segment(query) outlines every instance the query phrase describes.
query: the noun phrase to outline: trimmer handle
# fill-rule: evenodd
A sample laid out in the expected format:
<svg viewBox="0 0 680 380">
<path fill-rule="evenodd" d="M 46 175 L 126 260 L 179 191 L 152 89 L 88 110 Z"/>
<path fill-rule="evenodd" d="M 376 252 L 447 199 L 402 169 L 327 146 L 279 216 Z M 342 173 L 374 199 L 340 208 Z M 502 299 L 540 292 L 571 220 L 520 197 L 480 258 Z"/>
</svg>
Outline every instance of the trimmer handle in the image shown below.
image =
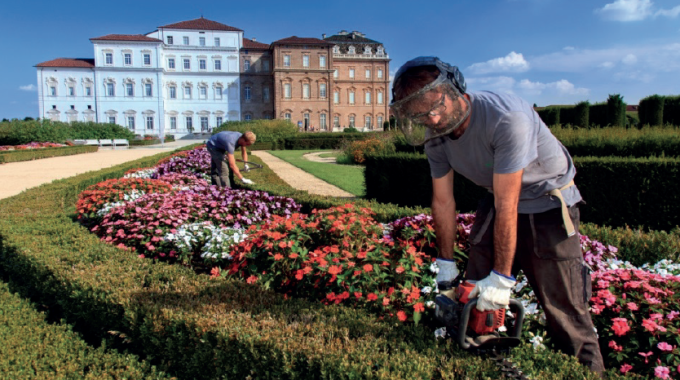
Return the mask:
<svg viewBox="0 0 680 380">
<path fill-rule="evenodd" d="M 466 350 L 472 346 L 466 341 L 466 334 L 471 314 L 476 306 L 479 298 L 470 299 L 465 305 L 459 322 L 458 335 L 457 334 L 458 343 L 462 348 Z M 521 339 L 521 335 L 525 311 L 521 302 L 516 299 L 509 299 L 509 307 L 511 311 L 514 310 L 516 318 L 511 337 Z"/>
</svg>

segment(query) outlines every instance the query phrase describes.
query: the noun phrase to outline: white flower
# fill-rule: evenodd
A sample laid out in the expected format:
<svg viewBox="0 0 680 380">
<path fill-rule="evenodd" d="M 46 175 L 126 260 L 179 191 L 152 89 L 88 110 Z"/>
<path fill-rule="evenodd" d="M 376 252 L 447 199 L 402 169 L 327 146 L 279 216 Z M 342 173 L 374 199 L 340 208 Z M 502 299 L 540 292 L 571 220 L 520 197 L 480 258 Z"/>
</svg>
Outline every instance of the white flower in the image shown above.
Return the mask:
<svg viewBox="0 0 680 380">
<path fill-rule="evenodd" d="M 446 328 L 444 327 L 438 329 L 434 331 L 435 338 L 442 338 L 442 339 L 446 337 Z"/>
<path fill-rule="evenodd" d="M 545 349 L 545 346 L 543 344 L 543 338 L 544 337 L 536 335 L 538 336 L 534 336 L 530 341 L 531 342 L 534 349 L 535 350 L 540 350 Z"/>
<path fill-rule="evenodd" d="M 432 262 L 429 269 L 432 273 L 436 273 L 435 274 L 439 272 L 439 269 L 436 263 L 437 262 Z"/>
<path fill-rule="evenodd" d="M 428 308 L 435 308 L 436 305 L 435 302 L 431 301 L 426 301 L 425 306 Z"/>
<path fill-rule="evenodd" d="M 428 286 L 426 286 L 421 289 L 421 292 L 426 295 L 432 292 L 432 287 Z"/>
</svg>

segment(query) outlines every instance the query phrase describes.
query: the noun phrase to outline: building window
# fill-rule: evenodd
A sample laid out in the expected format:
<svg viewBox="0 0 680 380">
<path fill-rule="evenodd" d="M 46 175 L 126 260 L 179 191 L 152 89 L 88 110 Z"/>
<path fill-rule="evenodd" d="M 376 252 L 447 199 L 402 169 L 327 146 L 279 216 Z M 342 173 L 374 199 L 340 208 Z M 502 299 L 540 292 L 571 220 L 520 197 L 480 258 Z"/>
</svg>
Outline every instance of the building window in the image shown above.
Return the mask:
<svg viewBox="0 0 680 380">
<path fill-rule="evenodd" d="M 124 63 L 127 67 L 128 66 L 132 65 L 132 55 L 130 53 L 126 53 L 125 55 L 124 53 Z"/>
<path fill-rule="evenodd" d="M 270 99 L 270 91 L 269 87 L 264 87 L 263 90 L 263 100 L 265 101 L 269 101 Z"/>
<path fill-rule="evenodd" d="M 379 128 L 383 128 L 383 117 L 379 116 L 378 118 L 377 116 L 377 123 L 376 127 Z"/>
<path fill-rule="evenodd" d="M 146 129 L 149 130 L 153 130 L 154 128 L 154 120 L 152 116 L 147 116 L 146 119 Z"/>
<path fill-rule="evenodd" d="M 216 87 L 215 90 L 215 95 L 216 99 L 222 99 L 222 87 Z"/>
<path fill-rule="evenodd" d="M 383 104 L 383 95 L 382 91 L 379 91 L 377 94 L 377 100 L 378 104 Z"/>
<path fill-rule="evenodd" d="M 309 67 L 309 55 L 303 55 L 303 67 Z"/>
<path fill-rule="evenodd" d="M 292 117 L 291 118 L 291 113 L 285 113 L 284 117 L 285 119 L 286 120 L 290 122 Z"/>
<path fill-rule="evenodd" d="M 334 116 L 333 121 L 333 128 L 339 128 L 340 125 L 339 120 L 339 116 Z"/>
<path fill-rule="evenodd" d="M 268 72 L 270 69 L 269 65 L 269 61 L 267 60 L 263 60 L 262 64 L 263 66 L 263 70 Z"/>
<path fill-rule="evenodd" d="M 75 87 L 71 86 L 69 86 L 69 96 L 75 96 Z"/>
<path fill-rule="evenodd" d="M 208 131 L 209 124 L 208 121 L 208 117 L 200 117 L 201 131 L 203 132 Z"/>
<path fill-rule="evenodd" d="M 109 116 L 108 118 L 108 122 L 111 124 L 116 124 L 116 117 L 114 116 Z"/>
<path fill-rule="evenodd" d="M 369 79 L 371 76 L 371 71 L 370 69 L 366 69 L 365 72 L 366 79 Z"/>
<path fill-rule="evenodd" d="M 252 117 L 251 114 L 246 114 L 244 118 L 247 121 L 251 121 Z"/>
<path fill-rule="evenodd" d="M 333 77 L 337 79 L 338 77 L 338 71 L 339 70 L 335 69 L 333 75 Z"/>
<path fill-rule="evenodd" d="M 112 65 L 113 63 L 113 53 L 106 53 L 105 56 L 105 64 L 108 65 Z"/>
<path fill-rule="evenodd" d="M 324 113 L 320 114 L 320 129 L 326 130 L 326 115 L 327 114 Z"/>
<path fill-rule="evenodd" d="M 327 97 L 327 93 L 326 84 L 321 82 L 319 90 L 319 94 L 320 98 L 326 99 L 325 98 Z"/>
<path fill-rule="evenodd" d="M 126 92 L 126 96 L 130 97 L 134 96 L 134 87 L 132 83 L 126 83 L 125 86 Z"/>
<path fill-rule="evenodd" d="M 246 71 L 250 70 L 250 60 L 244 60 L 244 71 Z"/>
<path fill-rule="evenodd" d="M 245 100 L 251 100 L 251 87 L 249 86 L 245 86 L 244 89 L 244 96 Z"/>
<path fill-rule="evenodd" d="M 183 44 L 185 45 L 189 45 L 189 38 L 188 36 L 184 36 L 183 39 Z"/>
<path fill-rule="evenodd" d="M 115 96 L 115 91 L 114 84 L 112 83 L 108 83 L 106 84 L 107 92 L 107 96 Z"/>
<path fill-rule="evenodd" d="M 135 129 L 135 117 L 133 116 L 128 116 L 127 119 L 127 128 L 134 131 Z"/>
<path fill-rule="evenodd" d="M 200 59 L 199 62 L 199 69 L 202 70 L 206 70 L 206 60 L 204 59 Z"/>
<path fill-rule="evenodd" d="M 202 86 L 202 87 L 199 88 L 200 94 L 200 99 L 207 99 L 207 87 Z"/>
<path fill-rule="evenodd" d="M 349 95 L 349 104 L 354 104 L 355 102 L 355 94 L 354 92 L 350 92 Z"/>
<path fill-rule="evenodd" d="M 339 92 L 337 91 L 335 91 L 333 97 L 334 104 L 339 104 Z"/>
<path fill-rule="evenodd" d="M 187 87 L 189 86 L 185 87 L 184 88 L 184 98 L 187 99 L 191 99 L 191 87 Z"/>
<path fill-rule="evenodd" d="M 284 98 L 286 98 L 290 99 L 291 97 L 291 85 L 289 84 L 284 84 Z"/>
<path fill-rule="evenodd" d="M 221 60 L 215 60 L 214 63 L 214 70 L 217 71 L 221 71 Z"/>
<path fill-rule="evenodd" d="M 303 83 L 302 93 L 303 91 L 303 98 L 308 99 L 310 96 L 310 88 L 309 84 L 305 83 L 304 85 Z"/>
<path fill-rule="evenodd" d="M 378 69 L 377 77 L 380 79 L 384 78 L 383 77 L 383 71 L 382 69 Z"/>
<path fill-rule="evenodd" d="M 170 87 L 169 88 L 169 95 L 170 99 L 176 99 L 177 96 L 176 91 L 176 87 L 174 86 Z"/>
<path fill-rule="evenodd" d="M 366 116 L 365 119 L 365 128 L 370 129 L 371 127 L 371 118 L 372 120 L 371 116 Z"/>
<path fill-rule="evenodd" d="M 199 45 L 201 46 L 205 46 L 206 40 L 205 42 L 205 37 L 199 37 Z"/>
<path fill-rule="evenodd" d="M 221 116 L 217 116 L 216 119 L 216 125 L 217 127 L 221 126 L 223 122 L 223 118 Z M 219 40 L 218 38 L 217 40 Z"/>
<path fill-rule="evenodd" d="M 192 130 L 193 132 L 193 124 L 192 117 L 190 116 L 186 116 L 185 122 L 186 130 L 191 132 Z"/>
<path fill-rule="evenodd" d="M 284 55 L 284 67 L 290 67 L 291 64 L 290 59 L 290 55 Z"/>
<path fill-rule="evenodd" d="M 174 70 L 175 68 L 175 59 L 173 58 L 169 58 L 168 61 L 168 68 Z"/>
<path fill-rule="evenodd" d="M 355 117 L 353 116 L 349 116 L 349 126 L 350 128 L 354 128 L 355 124 Z"/>
<path fill-rule="evenodd" d="M 145 66 L 147 66 L 151 65 L 151 55 L 149 54 L 144 54 L 143 57 L 143 61 Z"/>
<path fill-rule="evenodd" d="M 152 84 L 148 83 L 146 83 L 145 86 L 145 96 L 150 97 L 154 96 L 153 95 L 152 90 Z"/>
<path fill-rule="evenodd" d="M 319 58 L 319 64 L 320 68 L 325 68 L 326 66 L 326 57 L 325 55 L 321 55 Z"/>
<path fill-rule="evenodd" d="M 56 86 L 50 86 L 50 96 L 56 96 L 57 94 L 56 90 Z"/>
<path fill-rule="evenodd" d="M 366 92 L 365 95 L 365 104 L 371 104 L 371 94 L 370 92 Z"/>
<path fill-rule="evenodd" d="M 220 39 L 219 37 L 215 37 L 214 40 L 214 46 L 219 47 L 220 47 Z"/>
<path fill-rule="evenodd" d="M 85 87 L 85 93 L 87 97 L 92 96 L 92 88 L 90 86 L 86 86 L 88 87 Z"/>
<path fill-rule="evenodd" d="M 169 45 L 173 45 L 173 36 L 167 36 L 167 44 Z"/>
<path fill-rule="evenodd" d="M 306 113 L 303 115 L 304 123 L 305 130 L 307 130 L 307 127 L 310 126 L 309 119 L 310 121 L 310 117 L 309 113 Z"/>
<path fill-rule="evenodd" d="M 354 79 L 355 77 L 355 70 L 353 69 L 349 69 L 349 78 Z"/>
<path fill-rule="evenodd" d="M 170 118 L 170 129 L 172 130 L 176 130 L 177 126 L 177 118 L 173 116 L 171 117 Z"/>
<path fill-rule="evenodd" d="M 183 64 L 184 70 L 190 70 L 191 66 L 190 63 L 190 59 L 183 59 Z"/>
</svg>

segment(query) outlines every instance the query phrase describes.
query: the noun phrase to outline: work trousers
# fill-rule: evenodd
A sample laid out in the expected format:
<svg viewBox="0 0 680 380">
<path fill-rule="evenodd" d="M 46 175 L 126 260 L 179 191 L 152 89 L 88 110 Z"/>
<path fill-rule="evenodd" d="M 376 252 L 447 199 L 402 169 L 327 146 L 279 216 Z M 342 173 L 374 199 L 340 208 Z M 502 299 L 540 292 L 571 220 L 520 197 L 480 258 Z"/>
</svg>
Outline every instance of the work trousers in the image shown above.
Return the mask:
<svg viewBox="0 0 680 380">
<path fill-rule="evenodd" d="M 580 217 L 578 204 L 569 207 L 569 213 L 577 233 L 571 237 L 567 237 L 560 207 L 545 212 L 533 214 L 518 214 L 517 227 L 517 243 L 512 272 L 515 277 L 522 270 L 545 312 L 549 336 L 557 348 L 566 354 L 575 356 L 580 362 L 602 376 L 604 369 L 604 365 L 588 304 L 592 291 L 590 272 L 583 259 L 578 231 Z M 489 275 L 494 265 L 494 197 L 490 194 L 481 202 L 469 237 L 471 246 L 466 275 L 467 279 L 477 281 Z"/>
<path fill-rule="evenodd" d="M 211 156 L 211 183 L 216 186 L 221 187 L 231 188 L 229 176 L 230 172 L 228 164 L 224 161 L 225 155 L 225 151 L 218 150 L 215 148 L 208 146 L 207 145 L 207 149 Z"/>
</svg>

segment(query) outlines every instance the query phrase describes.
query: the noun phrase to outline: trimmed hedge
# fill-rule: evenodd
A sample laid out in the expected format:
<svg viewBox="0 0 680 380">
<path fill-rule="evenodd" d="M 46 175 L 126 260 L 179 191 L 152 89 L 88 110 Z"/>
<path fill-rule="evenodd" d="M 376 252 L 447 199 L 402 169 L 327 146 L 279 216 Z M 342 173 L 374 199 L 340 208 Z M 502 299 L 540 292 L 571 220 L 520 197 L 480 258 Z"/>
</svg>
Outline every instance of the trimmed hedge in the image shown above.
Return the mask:
<svg viewBox="0 0 680 380">
<path fill-rule="evenodd" d="M 49 378 L 90 379 L 166 379 L 170 377 L 132 355 L 123 355 L 102 346 L 96 349 L 91 347 L 77 334 L 72 331 L 72 327 L 66 324 L 51 324 L 46 321 L 44 314 L 37 311 L 34 305 L 11 292 L 7 283 L 0 283 L 0 346 L 0 371 L 3 379 L 19 379 L 46 378 L 47 373 Z"/>
<path fill-rule="evenodd" d="M 644 127 L 640 129 L 629 129 L 622 127 L 618 127 L 591 129 L 586 130 L 556 127 L 552 127 L 551 132 L 565 146 L 572 156 L 620 156 L 624 157 L 631 156 L 638 157 L 661 156 L 680 157 L 680 129 L 676 128 L 656 127 Z"/>
<path fill-rule="evenodd" d="M 424 327 L 383 322 L 364 310 L 334 306 L 330 307 L 300 299 L 285 299 L 282 295 L 237 281 L 213 281 L 208 276 L 195 274 L 189 268 L 138 258 L 133 254 L 103 243 L 71 219 L 77 194 L 89 185 L 110 178 L 120 177 L 128 169 L 153 165 L 160 156 L 155 156 L 94 173 L 89 173 L 36 188 L 0 202 L 0 212 L 5 217 L 0 220 L 0 269 L 16 284 L 22 295 L 27 295 L 61 313 L 90 337 L 110 337 L 111 330 L 125 334 L 128 348 L 181 378 L 196 378 L 371 379 L 440 379 L 499 378 L 501 374 L 490 360 L 462 352 L 451 341 L 436 343 L 430 330 Z M 572 358 L 550 351 L 535 353 L 526 345 L 513 354 L 529 375 L 536 379 L 596 378 Z M 264 170 L 258 175 L 273 176 Z M 318 203 L 334 201 L 319 199 Z"/>
<path fill-rule="evenodd" d="M 95 152 L 98 150 L 98 146 L 68 146 L 66 147 L 34 149 L 7 151 L 0 151 L 0 164 L 5 163 L 27 161 L 45 158 L 61 156 L 67 156 Z"/>
<path fill-rule="evenodd" d="M 18 145 L 33 142 L 54 142 L 63 143 L 68 140 L 81 139 L 123 139 L 134 140 L 135 134 L 129 130 L 116 124 L 87 122 L 74 122 L 70 123 L 58 122 L 53 122 L 46 119 L 35 121 L 21 121 L 17 120 L 5 122 L 0 122 L 0 145 Z"/>
<path fill-rule="evenodd" d="M 132 146 L 144 146 L 161 144 L 161 142 L 159 138 L 155 138 L 157 139 L 147 140 L 138 140 L 134 139 L 129 141 L 129 145 Z M 165 143 L 175 141 L 174 136 L 170 138 L 167 137 L 163 139 Z"/>
<path fill-rule="evenodd" d="M 581 207 L 582 221 L 617 227 L 630 226 L 644 226 L 651 229 L 670 230 L 680 224 L 680 191 L 678 180 L 680 176 L 680 159 L 659 157 L 639 158 L 605 157 L 577 157 L 573 159 L 577 170 L 576 183 L 587 204 Z M 402 154 L 375 156 L 366 158 L 366 198 L 374 198 L 380 202 L 390 202 L 405 206 L 427 206 L 430 202 L 432 187 L 428 161 L 424 154 Z M 477 201 L 486 191 L 461 176 L 454 178 L 454 187 L 457 209 L 465 211 L 476 210 Z"/>
<path fill-rule="evenodd" d="M 647 125 L 658 126 L 664 124 L 664 103 L 665 101 L 664 97 L 657 95 L 653 95 L 648 97 L 641 99 L 639 103 L 638 113 L 640 122 L 640 125 Z"/>
</svg>

